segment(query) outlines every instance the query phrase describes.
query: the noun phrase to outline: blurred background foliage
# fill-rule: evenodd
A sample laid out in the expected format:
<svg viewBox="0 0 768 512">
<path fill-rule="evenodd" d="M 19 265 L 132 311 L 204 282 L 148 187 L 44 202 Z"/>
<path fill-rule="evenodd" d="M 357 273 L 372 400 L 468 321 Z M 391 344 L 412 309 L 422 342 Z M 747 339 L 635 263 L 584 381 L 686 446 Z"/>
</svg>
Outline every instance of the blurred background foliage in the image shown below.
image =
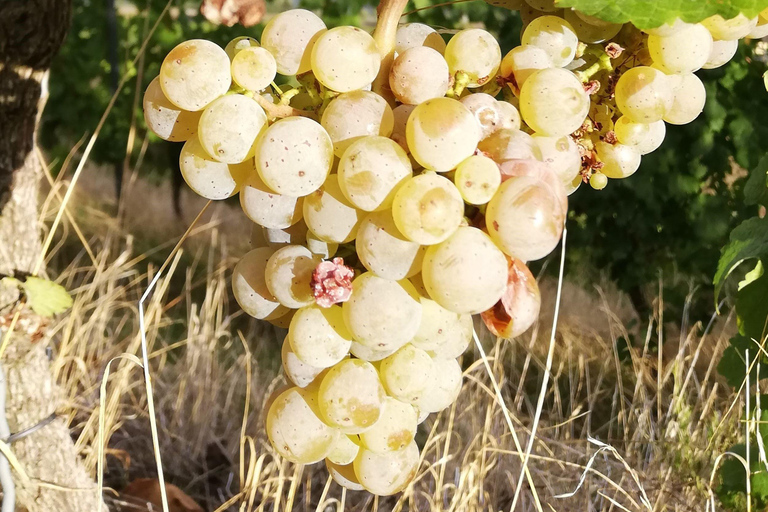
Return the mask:
<svg viewBox="0 0 768 512">
<path fill-rule="evenodd" d="M 765 42 L 741 45 L 740 55 L 718 70 L 699 72 L 709 93 L 705 111 L 695 122 L 682 127 L 668 126 L 667 138 L 659 150 L 643 158 L 641 169 L 629 180 L 612 180 L 604 191 L 597 192 L 584 185 L 570 199 L 570 220 L 568 224 L 568 275 L 588 286 L 598 273 L 606 271 L 631 298 L 642 319 L 649 310 L 649 297 L 656 297 L 662 281 L 669 311 L 676 319 L 685 296 L 694 290 L 693 319 L 702 319 L 713 311 L 711 280 L 719 253 L 731 229 L 756 211 L 744 206 L 742 190 L 746 175 L 743 169 L 751 169 L 763 154 L 768 134 L 768 110 L 763 83 Z M 141 92 L 158 71 L 164 55 L 183 39 L 206 38 L 223 45 L 237 35 L 260 36 L 263 24 L 253 28 L 214 26 L 199 14 L 200 1 L 174 1 L 148 43 L 138 97 L 135 84 L 142 65 L 132 65 L 148 31 L 166 7 L 165 0 L 130 1 L 116 0 L 114 30 L 109 23 L 110 2 L 74 0 L 73 23 L 65 45 L 53 66 L 41 140 L 52 161 L 59 165 L 77 140 L 93 132 L 115 89 L 112 61 L 116 60 L 120 77 L 129 76 L 102 131 L 91 158 L 98 163 L 122 166 L 132 120 L 138 124 L 137 145 L 141 145 L 146 132 L 141 119 Z M 449 33 L 468 26 L 483 26 L 498 37 L 504 53 L 519 43 L 520 21 L 518 14 L 477 0 L 432 7 L 438 0 L 413 0 L 407 21 L 421 21 Z M 266 23 L 272 13 L 299 6 L 316 11 L 331 26 L 350 24 L 371 28 L 375 20 L 375 2 L 362 0 L 301 0 L 293 2 L 267 2 Z M 153 180 L 166 180 L 174 173 L 172 145 L 150 136 L 141 173 Z"/>
</svg>

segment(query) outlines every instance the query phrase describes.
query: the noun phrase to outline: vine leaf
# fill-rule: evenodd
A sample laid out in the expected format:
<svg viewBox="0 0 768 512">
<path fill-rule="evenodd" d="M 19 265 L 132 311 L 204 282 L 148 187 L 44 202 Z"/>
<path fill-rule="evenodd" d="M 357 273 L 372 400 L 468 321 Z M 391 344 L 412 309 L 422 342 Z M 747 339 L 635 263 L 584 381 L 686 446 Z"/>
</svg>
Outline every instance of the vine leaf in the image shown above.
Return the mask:
<svg viewBox="0 0 768 512">
<path fill-rule="evenodd" d="M 557 0 L 556 6 L 566 8 L 574 8 L 588 15 L 595 16 L 603 20 L 618 23 L 625 23 L 630 22 L 640 29 L 650 29 L 673 21 L 678 18 L 690 23 L 698 22 L 717 13 L 727 19 L 733 18 L 740 13 L 752 18 L 768 6 L 768 1 L 764 0 L 615 0 Z"/>
<path fill-rule="evenodd" d="M 755 169 L 750 173 L 746 183 L 744 191 L 745 197 L 745 203 L 749 205 L 759 204 L 764 206 L 768 206 L 768 155 L 765 155 L 760 161 Z"/>
<path fill-rule="evenodd" d="M 717 303 L 718 297 L 727 278 L 736 268 L 747 260 L 758 259 L 765 262 L 768 258 L 768 218 L 760 218 L 754 217 L 743 222 L 732 231 L 727 245 L 723 248 L 714 279 L 715 291 L 715 299 Z"/>
<path fill-rule="evenodd" d="M 72 306 L 73 300 L 71 296 L 64 287 L 52 281 L 42 278 L 29 275 L 21 277 L 5 277 L 1 280 L 8 284 L 17 286 L 24 295 L 26 302 L 35 313 L 41 316 L 50 317 L 58 313 L 64 312 Z"/>
</svg>

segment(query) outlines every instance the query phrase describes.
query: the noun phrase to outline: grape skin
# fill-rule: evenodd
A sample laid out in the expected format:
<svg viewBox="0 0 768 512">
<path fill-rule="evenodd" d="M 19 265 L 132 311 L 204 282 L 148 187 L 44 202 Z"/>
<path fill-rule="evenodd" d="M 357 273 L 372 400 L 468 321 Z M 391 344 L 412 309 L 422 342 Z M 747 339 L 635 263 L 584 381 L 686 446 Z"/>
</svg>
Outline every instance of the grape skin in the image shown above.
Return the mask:
<svg viewBox="0 0 768 512">
<path fill-rule="evenodd" d="M 400 280 L 411 276 L 421 271 L 421 265 L 426 247 L 405 238 L 396 226 L 391 210 L 385 210 L 368 214 L 362 221 L 358 230 L 355 248 L 360 261 L 368 270 L 385 279 Z"/>
<path fill-rule="evenodd" d="M 560 179 L 566 189 L 571 189 L 570 185 L 579 175 L 582 164 L 578 146 L 570 136 L 554 137 L 550 137 L 534 133 L 533 138 L 540 150 L 542 155 L 541 159 Z"/>
<path fill-rule="evenodd" d="M 189 187 L 197 194 L 207 199 L 214 200 L 221 200 L 235 195 L 251 177 L 254 172 L 252 162 L 245 162 L 231 165 L 215 160 L 207 153 L 196 135 L 185 142 L 180 154 L 179 165 L 182 176 Z"/>
<path fill-rule="evenodd" d="M 580 127 L 588 115 L 590 106 L 590 100 L 578 78 L 570 71 L 554 68 L 548 68 L 534 73 L 527 79 L 520 92 L 520 109 L 523 120 L 536 132 L 548 136 L 562 136 L 570 134 Z"/>
<path fill-rule="evenodd" d="M 383 388 L 380 383 L 376 370 L 370 363 L 357 359 L 345 359 L 329 370 L 322 379 L 319 387 L 318 398 L 320 410 L 325 421 L 329 424 L 347 434 L 358 434 L 372 427 L 380 417 L 382 405 L 386 396 Z"/>
<path fill-rule="evenodd" d="M 662 143 L 666 134 L 666 126 L 664 121 L 658 121 L 651 123 L 636 123 L 623 116 L 616 121 L 614 128 L 615 133 L 619 142 L 634 147 L 642 156 L 656 150 Z"/>
<path fill-rule="evenodd" d="M 255 39 L 251 37 L 245 36 L 240 36 L 233 39 L 226 45 L 224 49 L 226 54 L 229 56 L 230 60 L 233 60 L 234 58 L 241 50 L 252 47 L 260 47 L 259 42 Z"/>
<path fill-rule="evenodd" d="M 414 242 L 424 245 L 431 245 L 443 241 L 455 231 L 462 221 L 464 210 L 464 204 L 458 189 L 449 179 L 434 173 L 428 172 L 407 180 L 395 195 L 392 207 L 393 218 L 398 229 L 405 237 Z"/>
<path fill-rule="evenodd" d="M 243 311 L 255 318 L 262 319 L 272 319 L 280 317 L 288 312 L 287 308 L 281 305 L 268 288 L 266 284 L 265 273 L 267 262 L 275 251 L 267 246 L 250 251 L 238 262 L 233 271 L 232 278 L 232 287 L 234 296 Z"/>
<path fill-rule="evenodd" d="M 715 40 L 713 43 L 711 51 L 706 62 L 702 67 L 704 69 L 714 69 L 722 66 L 731 60 L 738 50 L 738 40 L 727 41 Z"/>
<path fill-rule="evenodd" d="M 292 351 L 301 362 L 316 368 L 329 368 L 346 357 L 352 342 L 352 337 L 344 323 L 341 307 L 321 308 L 313 303 L 298 310 L 291 321 L 288 334 L 288 338 Z"/>
<path fill-rule="evenodd" d="M 674 76 L 673 97 L 671 104 L 664 116 L 664 121 L 676 125 L 680 125 L 687 124 L 695 120 L 702 111 L 706 102 L 706 90 L 701 80 L 693 73 Z"/>
<path fill-rule="evenodd" d="M 672 105 L 673 93 L 670 78 L 661 71 L 647 66 L 640 66 L 631 69 L 624 73 L 617 82 L 615 93 L 616 102 L 620 111 L 632 121 L 644 123 L 651 123 L 662 119 Z"/>
<path fill-rule="evenodd" d="M 360 445 L 356 443 L 347 435 L 340 435 L 337 439 L 327 457 L 327 461 L 340 466 L 345 466 L 353 463 L 353 462 L 360 450 Z"/>
<path fill-rule="evenodd" d="M 634 147 L 621 144 L 612 145 L 602 141 L 595 143 L 595 149 L 604 166 L 600 171 L 608 177 L 616 179 L 629 177 L 636 172 L 639 167 L 641 159 L 640 153 Z"/>
<path fill-rule="evenodd" d="M 381 454 L 400 451 L 408 447 L 414 439 L 416 432 L 418 415 L 413 406 L 391 397 L 386 397 L 383 402 L 380 418 L 371 428 L 360 434 L 360 440 L 365 449 Z"/>
<path fill-rule="evenodd" d="M 421 297 L 422 313 L 422 319 L 418 331 L 410 343 L 415 347 L 426 351 L 431 357 L 439 359 L 455 359 L 465 352 L 472 339 L 473 327 L 472 316 L 468 314 L 459 314 L 448 310 L 429 298 Z"/>
<path fill-rule="evenodd" d="M 304 388 L 311 384 L 314 380 L 325 368 L 316 367 L 309 365 L 300 360 L 292 349 L 287 335 L 282 344 L 281 355 L 282 366 L 287 378 L 297 387 Z"/>
<path fill-rule="evenodd" d="M 355 474 L 353 465 L 349 464 L 343 466 L 335 464 L 326 458 L 326 467 L 333 480 L 339 485 L 349 490 L 356 491 L 361 491 L 365 489 L 359 482 Z"/>
<path fill-rule="evenodd" d="M 219 161 L 231 164 L 239 163 L 253 156 L 256 139 L 267 124 L 266 114 L 256 101 L 249 97 L 238 94 L 224 96 L 212 102 L 203 112 L 199 122 L 198 137 L 203 147 L 210 156 Z"/>
<path fill-rule="evenodd" d="M 312 49 L 312 70 L 317 80 L 326 87 L 337 92 L 346 92 L 361 89 L 373 81 L 379 70 L 381 56 L 374 40 L 369 34 L 357 27 L 341 26 L 329 30 L 319 36 Z"/>
<path fill-rule="evenodd" d="M 497 163 L 513 159 L 532 159 L 539 160 L 543 157 L 541 151 L 532 137 L 526 133 L 520 130 L 510 129 L 501 129 L 494 132 L 488 137 L 482 140 L 478 145 L 478 149 L 487 155 Z"/>
<path fill-rule="evenodd" d="M 465 72 L 469 79 L 468 87 L 472 88 L 479 87 L 491 80 L 498 70 L 501 59 L 501 51 L 498 43 L 492 35 L 483 29 L 464 29 L 455 34 L 449 41 L 445 50 L 445 58 L 451 75 L 455 76 L 458 72 Z"/>
<path fill-rule="evenodd" d="M 497 164 L 491 159 L 482 155 L 473 155 L 462 162 L 457 168 L 454 177 L 454 182 L 464 201 L 469 204 L 479 205 L 486 204 L 493 196 L 501 183 L 501 174 Z"/>
<path fill-rule="evenodd" d="M 554 66 L 563 67 L 569 64 L 574 58 L 578 45 L 578 38 L 572 26 L 565 20 L 556 16 L 546 15 L 537 18 L 530 22 L 523 32 L 521 40 L 523 45 L 531 45 L 539 47 L 546 51 Z"/>
<path fill-rule="evenodd" d="M 442 55 L 437 51 L 429 47 L 419 46 L 405 51 L 396 58 L 390 71 L 389 82 L 392 92 L 401 103 L 406 104 L 417 105 L 429 99 L 444 97 L 449 88 L 449 82 L 450 74 L 448 65 Z"/>
<path fill-rule="evenodd" d="M 463 105 L 469 109 L 481 127 L 481 139 L 485 139 L 495 131 L 501 129 L 508 129 L 519 130 L 521 123 L 520 116 L 516 108 L 512 105 L 506 102 L 498 101 L 490 95 L 485 93 L 475 93 L 463 97 L 460 101 Z"/>
<path fill-rule="evenodd" d="M 365 489 L 374 494 L 381 496 L 386 496 L 394 494 L 402 490 L 413 478 L 416 474 L 419 461 L 419 451 L 415 442 L 411 442 L 404 450 L 379 454 L 366 449 L 361 450 L 354 462 L 355 474 Z"/>
<path fill-rule="evenodd" d="M 245 214 L 254 222 L 266 228 L 275 229 L 285 229 L 302 220 L 302 212 L 303 198 L 299 198 L 277 194 L 267 187 L 255 171 L 248 178 L 240 193 L 241 206 Z"/>
<path fill-rule="evenodd" d="M 231 68 L 231 72 L 233 80 L 237 85 L 247 90 L 254 91 L 261 91 L 269 86 L 275 78 L 277 70 L 277 65 L 275 60 L 271 53 L 265 49 L 260 47 L 250 47 L 240 50 L 232 60 Z"/>
<path fill-rule="evenodd" d="M 712 50 L 713 38 L 707 29 L 698 23 L 667 36 L 649 35 L 647 43 L 650 54 L 655 64 L 660 66 L 662 70 L 668 73 L 688 73 L 696 71 L 706 64 Z"/>
<path fill-rule="evenodd" d="M 437 51 L 441 54 L 445 53 L 446 44 L 442 37 L 431 27 L 427 25 L 419 23 L 407 23 L 398 27 L 396 34 L 396 41 L 395 50 L 399 55 L 411 48 L 424 46 L 431 48 Z"/>
<path fill-rule="evenodd" d="M 355 239 L 364 213 L 349 204 L 342 192 L 336 176 L 331 175 L 322 187 L 304 198 L 303 207 L 303 218 L 312 233 L 321 240 L 329 243 L 340 244 L 347 243 Z"/>
<path fill-rule="evenodd" d="M 430 387 L 431 381 L 435 378 L 433 362 L 427 352 L 410 344 L 407 344 L 391 355 L 382 360 L 379 367 L 380 377 L 384 388 L 390 396 L 404 402 L 416 402 Z"/>
<path fill-rule="evenodd" d="M 290 245 L 277 250 L 269 259 L 265 270 L 267 287 L 280 303 L 287 307 L 295 309 L 312 304 L 315 300 L 310 286 L 311 276 L 319 261 L 306 247 L 297 245 Z"/>
<path fill-rule="evenodd" d="M 515 94 L 519 95 L 520 89 L 531 74 L 537 71 L 553 67 L 552 60 L 547 52 L 543 49 L 537 46 L 524 44 L 513 49 L 505 55 L 500 66 L 500 74 L 504 79 L 508 81 L 508 85 Z"/>
<path fill-rule="evenodd" d="M 456 359 L 433 359 L 434 371 L 434 377 L 427 391 L 414 404 L 420 411 L 424 411 L 432 413 L 437 413 L 448 407 L 455 402 L 461 390 L 463 377 L 461 367 Z"/>
</svg>

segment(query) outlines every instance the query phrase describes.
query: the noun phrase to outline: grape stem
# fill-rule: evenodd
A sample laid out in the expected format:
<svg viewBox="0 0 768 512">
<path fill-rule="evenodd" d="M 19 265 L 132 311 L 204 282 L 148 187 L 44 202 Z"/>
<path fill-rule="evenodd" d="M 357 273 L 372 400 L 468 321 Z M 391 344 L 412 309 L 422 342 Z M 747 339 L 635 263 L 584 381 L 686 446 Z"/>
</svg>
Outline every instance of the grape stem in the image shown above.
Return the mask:
<svg viewBox="0 0 768 512">
<path fill-rule="evenodd" d="M 601 71 L 613 71 L 613 65 L 610 58 L 603 48 L 600 47 L 588 46 L 584 52 L 584 55 L 592 55 L 597 59 L 594 63 L 584 70 L 576 73 L 581 81 L 585 83 L 590 81 L 594 75 Z"/>
<path fill-rule="evenodd" d="M 299 116 L 315 119 L 317 115 L 312 111 L 307 111 L 294 108 L 288 105 L 274 104 L 259 94 L 254 94 L 253 97 L 265 111 L 269 119 L 286 118 L 286 117 Z"/>
<path fill-rule="evenodd" d="M 389 74 L 394 59 L 396 36 L 399 21 L 409 0 L 381 0 L 377 9 L 377 24 L 373 36 L 382 58 L 379 72 L 372 85 L 372 90 L 389 101 L 393 101 L 393 95 L 389 87 Z"/>
</svg>

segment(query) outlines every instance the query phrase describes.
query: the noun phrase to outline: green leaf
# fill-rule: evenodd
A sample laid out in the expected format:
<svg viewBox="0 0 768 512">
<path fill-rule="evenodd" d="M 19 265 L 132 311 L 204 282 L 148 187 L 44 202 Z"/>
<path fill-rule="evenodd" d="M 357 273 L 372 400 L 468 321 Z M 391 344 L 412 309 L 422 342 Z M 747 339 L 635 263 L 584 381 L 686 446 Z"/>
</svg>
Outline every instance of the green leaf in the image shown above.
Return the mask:
<svg viewBox="0 0 768 512">
<path fill-rule="evenodd" d="M 731 272 L 746 260 L 755 259 L 764 260 L 768 255 L 768 218 L 750 218 L 743 222 L 732 231 L 728 244 L 723 248 L 714 280 L 715 288 L 715 302 L 718 297 L 724 283 Z"/>
<path fill-rule="evenodd" d="M 738 314 L 739 330 L 742 335 L 760 342 L 762 341 L 765 335 L 766 324 L 768 318 L 768 275 L 763 273 L 760 277 L 753 280 L 747 285 L 742 287 L 737 294 L 736 301 L 736 310 Z M 759 264 L 754 271 L 749 274 L 754 274 L 756 270 L 762 272 L 762 264 Z"/>
<path fill-rule="evenodd" d="M 27 302 L 34 312 L 42 316 L 50 317 L 66 310 L 71 306 L 73 302 L 72 298 L 65 288 L 60 285 L 49 280 L 33 276 L 28 276 L 24 282 L 20 285 L 24 292 Z"/>
<path fill-rule="evenodd" d="M 744 191 L 745 197 L 745 203 L 749 205 L 758 204 L 768 207 L 768 155 L 765 155 L 760 161 L 755 169 L 751 171 L 747 180 Z"/>
<path fill-rule="evenodd" d="M 730 339 L 730 344 L 725 350 L 717 367 L 718 372 L 725 378 L 730 386 L 737 389 L 741 386 L 745 379 L 746 375 L 746 369 L 745 350 L 750 349 L 750 358 L 751 360 L 758 349 L 756 344 L 747 337 L 741 335 L 737 335 Z M 753 365 L 750 374 L 750 384 L 753 385 L 759 379 L 761 380 L 768 377 L 768 363 L 762 355 L 760 374 L 757 374 L 757 365 Z"/>
<path fill-rule="evenodd" d="M 663 24 L 671 22 L 678 18 L 690 23 L 698 22 L 717 13 L 727 19 L 733 18 L 740 13 L 752 18 L 768 6 L 768 1 L 764 0 L 557 0 L 556 6 L 566 8 L 574 8 L 586 14 L 608 21 L 616 23 L 625 23 L 630 22 L 640 29 L 655 28 Z"/>
</svg>

